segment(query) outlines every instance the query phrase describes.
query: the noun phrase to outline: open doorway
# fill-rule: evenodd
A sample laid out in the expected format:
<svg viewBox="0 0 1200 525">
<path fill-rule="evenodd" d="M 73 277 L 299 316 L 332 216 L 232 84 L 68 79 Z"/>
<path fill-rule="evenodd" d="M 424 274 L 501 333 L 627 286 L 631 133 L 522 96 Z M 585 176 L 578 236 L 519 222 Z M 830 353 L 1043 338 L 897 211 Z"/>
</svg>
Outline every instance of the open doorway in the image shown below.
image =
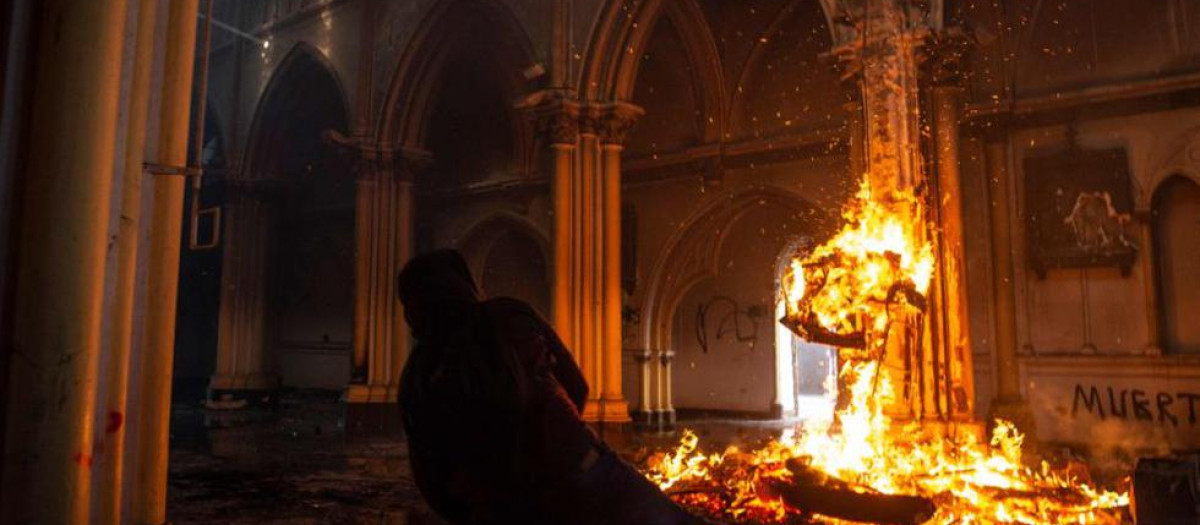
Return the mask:
<svg viewBox="0 0 1200 525">
<path fill-rule="evenodd" d="M 777 386 L 784 409 L 801 421 L 832 421 L 837 399 L 837 375 L 838 365 L 836 348 L 804 340 L 781 323 L 775 322 L 777 366 Z M 775 320 L 784 316 L 784 292 L 781 286 L 783 275 L 793 258 L 803 255 L 811 248 L 811 242 L 807 237 L 791 241 L 779 256 L 776 271 L 776 285 L 777 295 Z M 785 391 L 791 396 L 784 396 Z"/>
</svg>

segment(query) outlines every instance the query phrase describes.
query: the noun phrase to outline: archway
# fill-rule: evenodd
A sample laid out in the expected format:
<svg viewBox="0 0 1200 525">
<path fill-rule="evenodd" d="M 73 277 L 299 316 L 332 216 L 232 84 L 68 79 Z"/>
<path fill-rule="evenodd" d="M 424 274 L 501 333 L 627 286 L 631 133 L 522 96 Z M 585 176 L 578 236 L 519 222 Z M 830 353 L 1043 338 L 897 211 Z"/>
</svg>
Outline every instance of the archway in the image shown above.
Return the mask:
<svg viewBox="0 0 1200 525">
<path fill-rule="evenodd" d="M 458 244 L 478 280 L 483 293 L 488 297 L 511 297 L 525 301 L 541 314 L 548 318 L 550 289 L 548 260 L 547 256 L 549 241 L 533 227 L 519 218 L 499 214 L 480 223 Z"/>
<path fill-rule="evenodd" d="M 1200 223 L 1200 183 L 1182 176 L 1173 176 L 1164 181 L 1156 190 L 1152 199 L 1154 246 L 1158 263 L 1158 281 L 1162 327 L 1162 342 L 1166 350 L 1173 353 L 1200 353 L 1200 326 L 1194 321 L 1200 318 L 1200 243 L 1196 238 L 1197 227 Z"/>
<path fill-rule="evenodd" d="M 267 111 L 280 111 L 269 132 L 275 135 L 280 155 L 271 159 L 270 172 L 258 172 L 279 181 L 282 190 L 279 194 L 270 262 L 268 313 L 269 341 L 282 386 L 340 390 L 349 382 L 354 310 L 354 217 L 355 191 L 353 177 L 345 161 L 321 135 L 327 130 L 348 131 L 348 118 L 339 83 L 331 70 L 318 60 L 320 56 L 306 51 L 279 73 L 294 92 L 270 94 L 275 98 L 265 100 Z"/>
<path fill-rule="evenodd" d="M 804 340 L 781 323 L 775 321 L 774 325 L 777 362 L 776 386 L 783 412 L 801 421 L 829 421 L 833 418 L 838 394 L 836 385 L 838 365 L 836 348 Z M 804 256 L 815 246 L 816 240 L 809 236 L 795 236 L 778 255 L 775 271 L 775 300 L 774 319 L 781 319 L 785 313 L 784 299 L 786 292 L 782 286 L 783 278 L 795 258 Z"/>
<path fill-rule="evenodd" d="M 428 152 L 430 161 L 414 179 L 414 191 L 419 195 L 413 221 L 417 252 L 454 243 L 452 232 L 460 231 L 462 218 L 498 206 L 512 210 L 516 195 L 511 192 L 489 192 L 485 190 L 527 179 L 534 169 L 535 153 L 533 128 L 514 106 L 514 102 L 532 88 L 523 73 L 537 61 L 528 35 L 512 12 L 502 3 L 445 0 L 434 6 L 421 24 L 394 77 L 384 109 L 378 140 L 383 144 Z M 469 188 L 480 188 L 481 195 L 463 199 Z"/>
<path fill-rule="evenodd" d="M 322 135 L 329 129 L 347 134 L 349 117 L 341 83 L 320 50 L 301 42 L 282 61 L 262 94 L 251 129 L 243 172 L 229 178 L 225 215 L 221 318 L 217 370 L 210 388 L 215 396 L 226 390 L 263 390 L 277 386 L 331 390 L 342 390 L 350 379 L 354 305 L 354 228 L 355 182 L 347 162 Z"/>
<path fill-rule="evenodd" d="M 712 413 L 730 413 L 775 418 L 795 413 L 795 392 L 782 390 L 780 377 L 791 377 L 795 374 L 793 345 L 777 346 L 775 313 L 778 294 L 776 272 L 778 257 L 797 236 L 809 230 L 803 212 L 775 203 L 753 203 L 736 213 L 710 240 L 716 247 L 715 271 L 688 288 L 674 309 L 673 322 L 676 328 L 672 343 L 676 355 L 673 369 L 674 403 L 677 410 L 696 410 Z"/>
<path fill-rule="evenodd" d="M 673 422 L 675 401 L 683 408 L 712 412 L 733 412 L 769 418 L 795 413 L 793 390 L 779 376 L 793 376 L 791 348 L 784 354 L 776 353 L 775 311 L 777 257 L 795 237 L 820 236 L 828 226 L 827 217 L 796 194 L 773 187 L 748 187 L 711 196 L 668 240 L 650 270 L 640 312 L 639 344 L 655 358 L 643 365 L 640 406 L 649 419 Z M 723 373 L 716 379 L 704 375 L 732 365 L 747 368 L 737 374 Z M 728 389 L 734 390 L 725 402 L 711 403 L 707 401 L 723 397 Z M 753 378 L 754 391 L 744 385 L 746 378 Z M 729 377 L 739 378 L 739 385 L 728 382 Z M 721 389 L 707 388 L 720 383 Z"/>
</svg>

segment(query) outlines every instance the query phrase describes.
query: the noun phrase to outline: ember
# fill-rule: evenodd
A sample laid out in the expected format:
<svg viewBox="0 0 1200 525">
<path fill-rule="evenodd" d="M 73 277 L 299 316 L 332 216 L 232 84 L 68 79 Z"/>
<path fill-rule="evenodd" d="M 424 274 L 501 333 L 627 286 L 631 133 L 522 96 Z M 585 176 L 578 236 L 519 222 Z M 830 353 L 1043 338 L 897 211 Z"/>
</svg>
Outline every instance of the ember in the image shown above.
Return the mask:
<svg viewBox="0 0 1200 525">
<path fill-rule="evenodd" d="M 893 331 L 893 327 L 920 323 L 933 270 L 933 251 L 925 239 L 920 200 L 910 192 L 895 190 L 879 196 L 866 181 L 843 215 L 847 224 L 837 235 L 803 259 L 794 260 L 784 280 L 786 315 L 782 322 L 802 336 L 841 347 L 840 394 L 845 398 L 833 421 L 810 424 L 750 452 L 732 448 L 718 454 L 702 454 L 696 434 L 685 432 L 678 449 L 649 458 L 645 474 L 682 504 L 714 517 L 740 523 L 782 523 L 862 521 L 885 523 L 1017 523 L 1040 524 L 1120 523 L 1120 508 L 1128 505 L 1128 494 L 1098 489 L 1044 462 L 1034 469 L 1022 463 L 1023 436 L 1012 423 L 997 420 L 989 442 L 981 439 L 965 425 L 945 425 L 936 432 L 918 422 L 894 421 L 889 411 L 897 402 L 892 380 L 881 365 L 888 346 L 901 331 L 904 344 L 920 344 L 920 329 Z"/>
</svg>

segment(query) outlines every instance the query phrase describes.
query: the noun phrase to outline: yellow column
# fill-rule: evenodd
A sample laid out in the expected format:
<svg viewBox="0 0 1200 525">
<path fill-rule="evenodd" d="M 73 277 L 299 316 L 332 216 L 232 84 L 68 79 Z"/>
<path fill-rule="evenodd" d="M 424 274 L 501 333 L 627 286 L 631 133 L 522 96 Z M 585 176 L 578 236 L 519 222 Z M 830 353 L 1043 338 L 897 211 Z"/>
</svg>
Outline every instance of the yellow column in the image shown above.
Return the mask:
<svg viewBox="0 0 1200 525">
<path fill-rule="evenodd" d="M 552 322 L 560 337 L 574 353 L 576 360 L 580 359 L 574 327 L 576 315 L 574 285 L 577 275 L 574 270 L 576 263 L 576 227 L 581 220 L 577 215 L 575 193 L 580 189 L 575 177 L 575 155 L 579 138 L 580 106 L 560 92 L 548 92 L 545 100 L 527 108 L 543 140 L 549 146 L 549 158 L 545 168 L 550 172 L 553 183 L 553 249 Z"/>
<path fill-rule="evenodd" d="M 106 414 L 103 445 L 97 461 L 98 486 L 107 488 L 103 494 L 96 495 L 98 515 L 91 520 L 96 523 L 117 524 L 121 522 L 121 506 L 123 482 L 123 466 L 130 350 L 132 342 L 135 278 L 141 205 L 141 187 L 145 174 L 143 169 L 149 94 L 157 15 L 157 1 L 142 0 L 137 3 L 137 27 L 132 78 L 127 99 L 129 104 L 124 151 L 122 190 L 117 245 L 118 253 L 115 298 L 109 334 L 108 390 L 104 408 Z"/>
<path fill-rule="evenodd" d="M 34 55 L 37 66 L 32 77 L 30 127 L 24 174 L 16 260 L 14 346 L 9 372 L 0 504 L 0 523 L 84 524 L 88 522 L 97 361 L 100 345 L 103 280 L 112 184 L 126 3 L 122 1 L 46 0 L 36 3 L 38 30 Z"/>
<path fill-rule="evenodd" d="M 132 491 L 131 521 L 136 524 L 158 525 L 166 521 L 166 497 L 170 404 L 177 290 L 185 178 L 174 176 L 156 176 L 153 181 L 153 204 L 151 219 L 148 265 L 145 329 L 143 336 L 142 382 L 139 392 L 138 454 Z M 166 33 L 167 37 L 160 101 L 159 146 L 154 158 L 158 164 L 181 166 L 187 162 L 187 144 L 197 20 L 197 0 L 178 0 L 170 3 Z M 93 20 L 89 25 L 94 31 L 96 26 Z"/>
<path fill-rule="evenodd" d="M 622 311 L 623 301 L 621 285 L 621 189 L 620 157 L 622 146 L 620 142 L 604 142 L 603 147 L 604 172 L 602 183 L 602 237 L 603 269 L 601 277 L 602 285 L 601 359 L 603 386 L 601 419 L 606 422 L 630 422 L 629 408 L 622 391 Z"/>
<path fill-rule="evenodd" d="M 574 219 L 572 226 L 573 274 L 569 284 L 572 290 L 573 314 L 572 332 L 579 366 L 589 385 L 589 398 L 583 414 L 584 420 L 591 422 L 601 421 L 603 417 L 602 397 L 603 393 L 601 350 L 598 322 L 602 314 L 602 310 L 598 293 L 597 271 L 602 254 L 598 253 L 597 230 L 597 185 L 599 166 L 599 144 L 596 133 L 594 116 L 585 116 L 580 133 L 580 149 L 578 171 L 573 186 L 572 215 Z"/>
<path fill-rule="evenodd" d="M 958 33 L 949 31 L 940 35 L 928 54 L 932 56 L 933 108 L 938 193 L 933 201 L 938 205 L 939 268 L 941 344 L 936 348 L 938 369 L 933 375 L 931 388 L 936 392 L 935 407 L 940 416 L 955 420 L 968 420 L 973 418 L 974 393 L 965 260 L 959 136 L 962 99 L 961 74 L 966 68 L 962 61 L 966 51 L 966 40 Z"/>
<path fill-rule="evenodd" d="M 601 170 L 595 182 L 598 206 L 593 216 L 597 219 L 595 229 L 598 233 L 596 240 L 598 266 L 595 271 L 599 284 L 597 291 L 599 306 L 595 322 L 599 330 L 598 358 L 600 401 L 598 420 L 603 422 L 626 423 L 630 421 L 629 409 L 622 390 L 622 313 L 623 299 L 621 285 L 621 155 L 626 135 L 636 121 L 645 112 L 640 108 L 628 103 L 615 103 L 603 107 L 595 127 L 601 154 Z"/>
</svg>

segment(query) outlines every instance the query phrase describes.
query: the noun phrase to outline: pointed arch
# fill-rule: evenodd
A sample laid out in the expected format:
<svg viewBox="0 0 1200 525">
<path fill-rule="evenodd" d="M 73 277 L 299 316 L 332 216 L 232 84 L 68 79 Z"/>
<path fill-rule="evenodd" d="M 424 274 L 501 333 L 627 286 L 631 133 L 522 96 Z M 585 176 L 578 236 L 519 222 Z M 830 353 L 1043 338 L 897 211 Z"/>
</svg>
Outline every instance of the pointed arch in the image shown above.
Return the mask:
<svg viewBox="0 0 1200 525">
<path fill-rule="evenodd" d="M 544 260 L 549 261 L 552 255 L 550 239 L 547 234 L 526 217 L 506 211 L 499 211 L 488 215 L 468 228 L 456 243 L 456 248 L 463 254 L 473 272 L 479 275 L 488 254 L 498 235 L 507 231 L 515 231 L 533 240 L 538 247 Z"/>
<path fill-rule="evenodd" d="M 262 178 L 269 170 L 266 163 L 272 162 L 279 157 L 280 137 L 288 131 L 287 126 L 279 124 L 292 115 L 307 108 L 304 99 L 313 92 L 333 98 L 334 110 L 340 117 L 341 126 L 345 128 L 351 120 L 351 114 L 345 93 L 344 86 L 331 62 L 318 48 L 306 42 L 299 42 L 293 46 L 277 66 L 259 97 L 251 124 L 241 165 L 244 175 L 249 178 Z M 338 129 L 339 132 L 346 133 L 348 129 Z"/>
<path fill-rule="evenodd" d="M 830 218 L 800 196 L 784 189 L 768 186 L 755 186 L 735 192 L 727 192 L 713 198 L 704 206 L 697 210 L 667 242 L 666 246 L 651 268 L 648 287 L 643 304 L 643 323 L 642 344 L 649 349 L 664 349 L 670 346 L 673 339 L 673 317 L 680 302 L 696 283 L 719 274 L 720 255 L 730 230 L 728 226 L 735 223 L 743 216 L 764 206 L 776 206 L 813 219 L 814 230 L 823 227 Z"/>
<path fill-rule="evenodd" d="M 380 117 L 377 137 L 378 143 L 413 149 L 424 149 L 429 118 L 435 108 L 439 81 L 451 54 L 469 38 L 484 34 L 489 35 L 497 58 L 517 65 L 497 80 L 516 97 L 523 89 L 521 70 L 537 61 L 532 39 L 517 17 L 504 2 L 487 2 L 468 0 L 441 0 L 428 11 L 414 33 L 391 79 Z"/>
<path fill-rule="evenodd" d="M 524 300 L 543 315 L 549 315 L 552 272 L 550 266 L 552 254 L 549 238 L 526 217 L 507 212 L 497 212 L 476 223 L 457 244 L 466 259 L 482 290 L 489 297 L 506 296 Z"/>
<path fill-rule="evenodd" d="M 649 0 L 631 5 L 627 0 L 609 0 L 592 31 L 580 80 L 579 91 L 585 100 L 627 101 L 632 94 L 640 61 L 658 19 L 669 11 L 681 32 L 691 33 L 683 35 L 690 48 L 695 49 L 697 57 L 716 49 L 715 41 L 700 7 L 695 0 Z M 824 11 L 834 42 L 841 41 L 838 32 L 842 25 L 833 23 L 837 12 L 836 0 L 821 0 L 821 6 Z M 709 58 L 703 58 L 693 63 L 707 75 Z M 713 55 L 719 61 L 719 53 Z"/>
</svg>

